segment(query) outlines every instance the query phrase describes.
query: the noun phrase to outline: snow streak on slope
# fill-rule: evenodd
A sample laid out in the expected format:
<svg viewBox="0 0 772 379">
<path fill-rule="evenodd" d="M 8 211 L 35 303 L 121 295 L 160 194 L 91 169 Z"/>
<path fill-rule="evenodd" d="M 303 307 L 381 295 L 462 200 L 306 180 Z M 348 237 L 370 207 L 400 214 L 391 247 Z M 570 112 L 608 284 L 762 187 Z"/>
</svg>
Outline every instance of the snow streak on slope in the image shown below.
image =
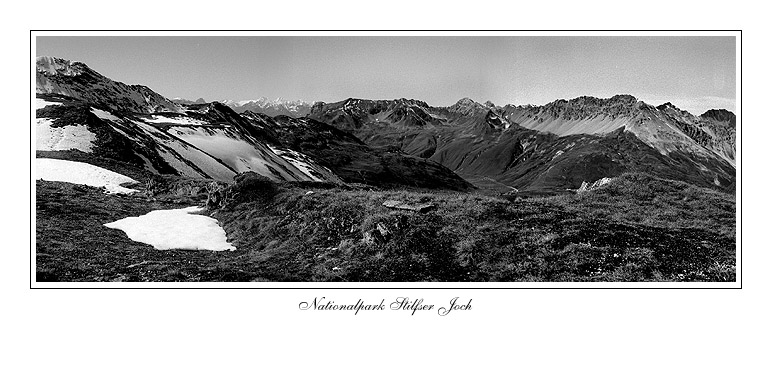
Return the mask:
<svg viewBox="0 0 772 379">
<path fill-rule="evenodd" d="M 188 117 L 181 115 L 176 115 L 173 117 L 169 117 L 162 115 L 153 115 L 144 119 L 151 123 L 169 123 L 181 125 L 203 125 L 208 124 L 202 120 L 198 120 Z"/>
<path fill-rule="evenodd" d="M 132 122 L 153 139 L 156 145 L 155 149 L 159 152 L 163 159 L 183 176 L 198 178 L 204 177 L 206 175 L 214 179 L 224 181 L 231 181 L 237 172 L 220 162 L 210 155 L 195 146 L 186 143 L 172 135 L 142 122 Z"/>
<path fill-rule="evenodd" d="M 239 172 L 253 171 L 277 181 L 321 181 L 325 179 L 333 181 L 339 180 L 329 170 L 313 163 L 310 159 L 298 156 L 299 160 L 285 154 L 281 154 L 261 142 L 251 139 L 247 140 L 228 128 L 215 128 L 173 127 L 169 129 L 169 133 L 217 158 L 233 170 Z M 326 171 L 326 175 L 317 174 L 321 171 Z"/>
<path fill-rule="evenodd" d="M 107 125 L 140 148 L 134 152 L 142 159 L 145 168 L 154 173 L 159 173 L 145 154 L 154 151 L 160 158 L 181 175 L 194 178 L 203 178 L 208 177 L 229 182 L 236 173 L 218 161 L 192 146 L 186 144 L 154 126 L 128 118 L 121 118 L 109 112 L 91 107 L 91 113 L 104 120 Z"/>
<path fill-rule="evenodd" d="M 104 188 L 107 193 L 128 193 L 137 192 L 137 190 L 122 187 L 121 184 L 130 183 L 136 183 L 136 181 L 126 176 L 86 163 L 54 159 L 36 158 L 36 179 L 41 179 L 51 181 L 58 181 Z"/>
<path fill-rule="evenodd" d="M 40 118 L 36 120 L 35 136 L 36 134 L 36 150 L 47 151 L 55 151 L 75 149 L 88 153 L 92 152 L 93 144 L 97 136 L 90 132 L 85 125 L 69 125 L 62 127 L 52 127 L 53 120 L 45 118 Z"/>
<path fill-rule="evenodd" d="M 120 118 L 117 117 L 108 112 L 98 109 L 91 107 L 91 112 L 98 117 L 105 120 L 116 121 L 120 121 Z"/>
<path fill-rule="evenodd" d="M 237 250 L 234 246 L 227 242 L 226 232 L 218 224 L 216 220 L 207 216 L 192 214 L 204 210 L 195 206 L 182 209 L 172 210 L 158 210 L 139 217 L 129 217 L 103 225 L 109 228 L 123 230 L 131 240 L 152 245 L 156 250 L 169 250 L 173 249 L 190 250 L 207 250 L 212 251 Z"/>
<path fill-rule="evenodd" d="M 287 179 L 278 169 L 270 170 L 268 161 L 272 159 L 264 153 L 245 141 L 230 137 L 222 130 L 203 130 L 191 128 L 173 128 L 169 131 L 182 140 L 200 148 L 209 154 L 221 160 L 229 167 L 236 172 L 253 171 L 275 180 L 282 180 Z"/>
<path fill-rule="evenodd" d="M 271 151 L 285 159 L 295 167 L 301 171 L 312 180 L 320 182 L 324 180 L 323 175 L 317 172 L 313 166 L 310 159 L 306 156 L 298 152 L 291 150 L 284 150 L 268 145 Z M 326 171 L 326 174 L 335 176 L 330 170 L 323 167 Z"/>
</svg>

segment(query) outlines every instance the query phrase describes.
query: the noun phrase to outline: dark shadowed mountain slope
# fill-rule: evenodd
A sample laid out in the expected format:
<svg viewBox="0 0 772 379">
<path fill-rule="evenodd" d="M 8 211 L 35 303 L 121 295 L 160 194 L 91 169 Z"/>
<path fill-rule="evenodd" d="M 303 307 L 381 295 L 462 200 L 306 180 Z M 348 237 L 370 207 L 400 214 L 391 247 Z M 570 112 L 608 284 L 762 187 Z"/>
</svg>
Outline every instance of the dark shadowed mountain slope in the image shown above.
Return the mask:
<svg viewBox="0 0 772 379">
<path fill-rule="evenodd" d="M 466 98 L 449 107 L 432 107 L 423 102 L 412 100 L 375 101 L 352 99 L 336 103 L 317 103 L 308 116 L 351 132 L 370 145 L 398 148 L 410 154 L 440 163 L 476 185 L 501 190 L 577 189 L 582 181 L 591 181 L 630 171 L 652 172 L 662 177 L 683 180 L 703 186 L 727 189 L 733 188 L 735 175 L 733 140 L 728 121 L 716 121 L 705 118 L 678 118 L 669 112 L 650 106 L 628 95 L 620 95 L 607 99 L 585 97 L 569 100 L 559 100 L 544 106 L 511 106 L 497 107 L 490 103 L 483 105 Z M 719 130 L 723 132 L 705 132 L 700 136 L 691 129 L 701 131 Z M 722 114 L 719 119 L 731 117 Z"/>
<path fill-rule="evenodd" d="M 253 122 L 256 128 L 264 130 L 284 146 L 297 151 L 302 151 L 315 161 L 328 168 L 345 182 L 366 184 L 384 188 L 392 188 L 405 187 L 464 191 L 472 189 L 471 185 L 450 170 L 438 163 L 406 154 L 398 149 L 390 149 L 386 147 L 370 147 L 353 135 L 318 121 L 306 118 L 293 118 L 285 116 L 270 117 L 249 111 L 241 114 Z"/>
</svg>

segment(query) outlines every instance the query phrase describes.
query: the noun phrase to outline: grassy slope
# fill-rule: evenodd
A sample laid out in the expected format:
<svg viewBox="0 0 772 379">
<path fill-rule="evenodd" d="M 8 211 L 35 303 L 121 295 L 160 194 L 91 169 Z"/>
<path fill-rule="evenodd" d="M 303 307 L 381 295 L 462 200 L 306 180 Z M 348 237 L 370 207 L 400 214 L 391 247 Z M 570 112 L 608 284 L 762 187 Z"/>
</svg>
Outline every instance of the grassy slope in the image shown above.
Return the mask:
<svg viewBox="0 0 772 379">
<path fill-rule="evenodd" d="M 79 281 L 251 281 L 731 281 L 735 274 L 735 205 L 733 196 L 639 174 L 628 174 L 606 186 L 592 192 L 545 197 L 507 199 L 451 192 L 378 191 L 295 184 L 244 186 L 234 189 L 236 201 L 212 214 L 221 222 L 237 252 L 156 251 L 147 245 L 129 240 L 121 231 L 105 228 L 101 224 L 159 209 L 177 208 L 204 202 L 204 193 L 186 190 L 200 183 L 186 182 L 184 186 L 171 185 L 172 191 L 148 200 L 144 195 L 126 196 L 102 194 L 98 189 L 61 183 L 37 182 L 37 280 Z M 437 204 L 437 209 L 424 214 L 390 209 L 380 205 L 390 199 Z"/>
<path fill-rule="evenodd" d="M 304 189 L 283 189 L 273 196 L 220 211 L 216 216 L 247 260 L 253 264 L 255 275 L 267 280 L 324 281 L 328 280 L 363 281 L 727 281 L 734 280 L 735 243 L 734 238 L 734 200 L 729 195 L 637 174 L 627 176 L 595 192 L 539 198 L 507 200 L 467 194 L 322 190 L 306 196 Z M 380 204 L 391 199 L 438 204 L 437 210 L 425 214 L 392 210 Z M 362 237 L 366 234 L 376 235 L 369 243 Z"/>
</svg>

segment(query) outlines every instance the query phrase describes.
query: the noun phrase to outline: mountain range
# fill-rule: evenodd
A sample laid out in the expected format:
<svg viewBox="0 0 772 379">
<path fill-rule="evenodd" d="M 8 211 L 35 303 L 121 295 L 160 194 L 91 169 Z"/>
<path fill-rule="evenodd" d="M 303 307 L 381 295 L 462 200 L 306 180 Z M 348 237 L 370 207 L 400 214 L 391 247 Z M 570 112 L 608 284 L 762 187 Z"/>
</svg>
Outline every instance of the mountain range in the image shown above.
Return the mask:
<svg viewBox="0 0 772 379">
<path fill-rule="evenodd" d="M 249 111 L 257 113 L 261 113 L 271 117 L 282 115 L 293 117 L 303 117 L 307 115 L 313 104 L 300 100 L 290 100 L 279 98 L 272 100 L 264 97 L 254 100 L 220 100 L 219 102 L 229 107 L 238 113 Z M 172 100 L 177 104 L 184 105 L 207 103 L 202 97 L 196 100 L 189 100 L 180 98 L 176 98 Z"/>
<path fill-rule="evenodd" d="M 604 99 L 587 96 L 535 106 L 481 104 L 465 97 L 449 107 L 436 107 L 415 99 L 380 100 L 350 99 L 332 103 L 258 99 L 253 101 L 217 102 L 170 100 L 143 85 L 127 85 L 107 78 L 82 63 L 49 57 L 38 57 L 36 79 L 36 142 L 38 151 L 72 150 L 133 165 L 153 174 L 166 174 L 230 181 L 238 172 L 253 171 L 276 181 L 314 181 L 363 184 L 389 188 L 404 187 L 468 191 L 474 188 L 497 192 L 562 191 L 579 188 L 583 183 L 620 175 L 625 172 L 642 172 L 724 191 L 734 191 L 736 156 L 736 122 L 734 113 L 719 108 L 696 116 L 667 103 L 655 107 L 626 94 Z"/>
<path fill-rule="evenodd" d="M 129 164 L 153 174 L 215 179 L 229 182 L 239 173 L 253 171 L 275 181 L 309 181 L 342 183 L 344 177 L 350 182 L 386 187 L 415 187 L 458 190 L 470 189 L 471 185 L 443 166 L 396 151 L 384 152 L 369 147 L 352 135 L 308 119 L 275 118 L 250 112 L 241 115 L 222 103 L 194 103 L 174 102 L 142 86 L 131 86 L 111 80 L 93 71 L 83 64 L 54 58 L 43 57 L 37 59 L 36 142 L 38 152 L 77 150 L 82 153 Z M 308 145 L 296 131 L 302 131 L 310 135 L 306 140 L 314 142 Z"/>
<path fill-rule="evenodd" d="M 282 98 L 278 98 L 274 100 L 270 100 L 264 97 L 254 100 L 245 100 L 241 101 L 223 100 L 222 103 L 230 107 L 236 112 L 241 113 L 248 111 L 264 114 L 271 117 L 282 115 L 293 117 L 303 117 L 307 115 L 313 104 L 299 100 L 287 100 Z"/>
<path fill-rule="evenodd" d="M 308 117 L 350 132 L 372 146 L 392 146 L 407 153 L 438 162 L 479 187 L 510 188 L 521 190 L 544 190 L 577 188 L 585 181 L 592 181 L 630 171 L 641 171 L 713 188 L 734 189 L 735 167 L 735 115 L 725 110 L 711 110 L 700 116 L 694 116 L 667 103 L 655 108 L 629 95 L 618 95 L 608 99 L 582 97 L 570 100 L 558 100 L 542 106 L 496 106 L 491 103 L 481 104 L 465 97 L 450 107 L 433 107 L 421 101 L 404 99 L 390 101 L 351 99 L 329 104 L 316 102 Z"/>
</svg>

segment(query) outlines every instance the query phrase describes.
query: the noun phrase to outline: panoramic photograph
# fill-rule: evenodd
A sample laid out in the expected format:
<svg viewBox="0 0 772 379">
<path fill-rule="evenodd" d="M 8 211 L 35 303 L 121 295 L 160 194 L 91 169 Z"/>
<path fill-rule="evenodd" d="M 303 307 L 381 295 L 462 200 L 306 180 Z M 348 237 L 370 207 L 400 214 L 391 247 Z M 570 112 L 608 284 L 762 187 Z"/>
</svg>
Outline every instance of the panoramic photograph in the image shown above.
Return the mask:
<svg viewBox="0 0 772 379">
<path fill-rule="evenodd" d="M 31 71 L 31 142 L 33 147 L 34 239 L 31 263 L 34 282 L 428 282 L 541 283 L 738 282 L 737 197 L 738 35 L 496 35 L 74 36 L 50 34 L 33 36 Z"/>
</svg>

